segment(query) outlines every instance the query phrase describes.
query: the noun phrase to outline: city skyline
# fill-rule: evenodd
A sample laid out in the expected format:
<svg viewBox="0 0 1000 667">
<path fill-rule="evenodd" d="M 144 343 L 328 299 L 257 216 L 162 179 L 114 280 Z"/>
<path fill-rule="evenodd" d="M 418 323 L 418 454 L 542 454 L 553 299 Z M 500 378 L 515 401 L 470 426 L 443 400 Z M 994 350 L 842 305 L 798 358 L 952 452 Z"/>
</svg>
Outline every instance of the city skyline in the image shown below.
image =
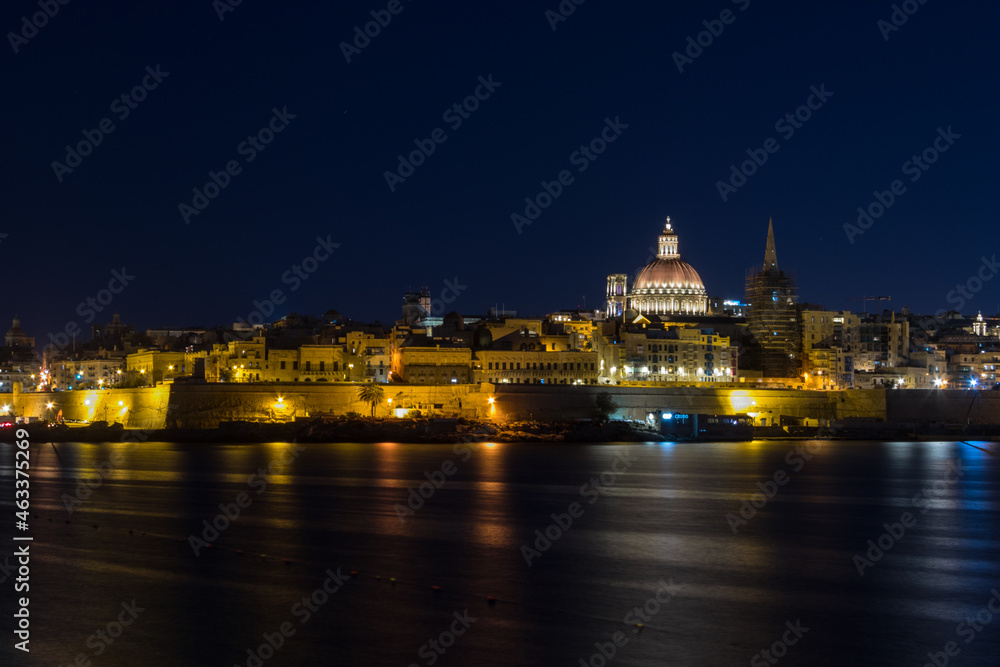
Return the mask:
<svg viewBox="0 0 1000 667">
<path fill-rule="evenodd" d="M 114 303 L 114 296 L 121 293 L 133 277 L 123 269 L 112 271 L 108 286 L 78 304 L 74 316 L 62 328 L 44 333 L 28 324 L 28 328 L 40 351 L 52 343 L 63 351 L 66 347 L 64 339 L 82 344 L 91 341 L 91 328 L 102 329 L 121 315 Z M 575 310 L 599 313 L 608 318 L 607 304 L 599 300 L 590 306 L 560 307 L 555 305 L 540 312 L 525 312 L 518 309 L 519 302 L 487 304 L 477 309 L 452 308 L 467 287 L 457 277 L 453 280 L 445 279 L 439 295 L 426 285 L 415 287 L 411 284 L 399 292 L 400 301 L 394 314 L 388 305 L 380 310 L 386 315 L 367 320 L 354 319 L 349 313 L 343 313 L 343 319 L 356 322 L 381 323 L 389 327 L 397 320 L 405 294 L 428 291 L 434 311 L 428 313 L 434 318 L 453 311 L 466 315 L 480 315 L 514 313 L 522 317 L 545 317 L 555 312 Z M 275 290 L 252 302 L 249 312 L 233 321 L 213 320 L 206 322 L 172 322 L 136 323 L 126 315 L 127 323 L 138 330 L 159 329 L 227 329 L 235 326 L 268 326 L 290 315 L 319 318 L 328 311 L 337 309 L 333 306 L 317 312 L 302 312 L 283 308 L 288 300 L 289 290 L 278 288 L 280 303 L 273 299 Z M 886 311 L 898 312 L 905 307 L 911 315 L 941 320 L 943 313 L 958 313 L 960 317 L 975 318 L 977 314 L 992 319 L 1000 318 L 1000 309 L 995 313 L 984 312 L 981 308 L 971 312 L 963 312 L 954 308 L 940 309 L 934 313 L 921 313 L 903 304 L 894 306 L 892 297 L 872 294 L 851 300 L 862 304 L 861 308 L 834 309 L 813 301 L 806 294 L 797 299 L 799 308 L 822 306 L 824 310 L 840 310 L 857 314 L 879 314 Z M 721 316 L 726 306 L 722 303 L 746 305 L 746 294 L 719 293 L 708 289 L 708 299 L 717 299 L 717 307 L 704 314 Z M 283 274 L 283 285 L 300 285 L 310 275 L 305 266 L 295 265 Z M 632 290 L 636 277 L 649 261 L 655 259 L 657 250 L 654 244 L 650 244 L 646 260 L 626 274 L 628 290 Z M 775 256 L 776 244 L 773 234 L 773 221 L 769 221 L 764 253 L 765 265 Z M 23 320 L 19 312 L 4 314 L 4 321 Z M 330 246 L 317 237 L 317 248 Z M 963 294 L 953 290 L 949 295 L 961 298 Z M 640 309 L 641 313 L 656 313 L 653 309 Z M 672 226 L 676 223 L 667 215 L 667 225 Z M 792 275 L 797 273 L 794 267 L 789 270 Z"/>
</svg>

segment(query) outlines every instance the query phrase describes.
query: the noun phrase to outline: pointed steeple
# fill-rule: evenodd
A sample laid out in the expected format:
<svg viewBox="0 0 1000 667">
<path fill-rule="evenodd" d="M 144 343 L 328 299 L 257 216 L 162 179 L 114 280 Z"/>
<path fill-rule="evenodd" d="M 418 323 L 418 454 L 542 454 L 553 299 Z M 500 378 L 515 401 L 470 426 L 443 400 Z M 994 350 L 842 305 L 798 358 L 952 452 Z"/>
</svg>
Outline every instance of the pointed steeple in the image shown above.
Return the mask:
<svg viewBox="0 0 1000 667">
<path fill-rule="evenodd" d="M 778 271 L 776 254 L 776 250 L 773 231 L 773 220 L 769 218 L 769 225 L 766 246 L 764 264 L 764 271 Z"/>
</svg>

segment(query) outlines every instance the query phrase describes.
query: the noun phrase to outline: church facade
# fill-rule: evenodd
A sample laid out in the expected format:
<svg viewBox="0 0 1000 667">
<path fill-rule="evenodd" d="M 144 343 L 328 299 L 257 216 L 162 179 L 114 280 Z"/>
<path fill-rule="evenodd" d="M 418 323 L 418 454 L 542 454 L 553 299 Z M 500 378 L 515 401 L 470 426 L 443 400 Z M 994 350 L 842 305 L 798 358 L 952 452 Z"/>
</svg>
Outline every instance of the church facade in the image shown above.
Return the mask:
<svg viewBox="0 0 1000 667">
<path fill-rule="evenodd" d="M 668 216 L 664 229 L 658 238 L 657 257 L 638 272 L 634 285 L 630 291 L 627 284 L 628 278 L 626 274 L 612 274 L 607 277 L 607 317 L 619 317 L 629 310 L 636 310 L 639 314 L 670 315 L 705 315 L 708 311 L 708 299 L 706 290 L 698 273 L 691 265 L 681 259 L 677 235 Z"/>
</svg>

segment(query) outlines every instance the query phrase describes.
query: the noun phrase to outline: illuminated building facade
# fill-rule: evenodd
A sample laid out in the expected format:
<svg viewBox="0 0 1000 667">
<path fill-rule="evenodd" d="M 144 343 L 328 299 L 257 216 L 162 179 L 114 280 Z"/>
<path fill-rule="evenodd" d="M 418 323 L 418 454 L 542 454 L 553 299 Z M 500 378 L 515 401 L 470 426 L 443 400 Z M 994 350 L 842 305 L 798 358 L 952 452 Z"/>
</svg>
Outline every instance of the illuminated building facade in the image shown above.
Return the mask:
<svg viewBox="0 0 1000 667">
<path fill-rule="evenodd" d="M 129 354 L 126 358 L 126 372 L 130 374 L 139 374 L 147 377 L 149 384 L 185 374 L 185 353 L 153 350 L 141 350 L 135 353 Z"/>
<path fill-rule="evenodd" d="M 696 384 L 738 381 L 738 348 L 730 344 L 730 339 L 709 329 L 673 326 L 664 328 L 630 327 L 602 337 L 598 346 L 601 384 L 614 384 L 635 382 Z"/>
<path fill-rule="evenodd" d="M 120 378 L 119 372 L 123 364 L 123 358 L 95 355 L 86 355 L 76 358 L 65 358 L 48 364 L 47 368 L 50 374 L 50 385 L 52 389 L 64 390 L 75 388 L 109 386 L 116 384 Z"/>
<path fill-rule="evenodd" d="M 800 314 L 801 328 L 801 359 L 805 388 L 814 389 L 850 389 L 855 387 L 854 378 L 854 350 L 858 341 L 860 320 L 859 316 L 846 311 L 802 310 Z"/>
<path fill-rule="evenodd" d="M 454 344 L 431 341 L 433 346 L 426 347 L 406 344 L 395 349 L 392 354 L 392 371 L 394 380 L 416 384 L 468 384 L 471 379 L 472 348 Z"/>
<path fill-rule="evenodd" d="M 542 349 L 517 350 L 477 350 L 473 364 L 475 382 L 527 384 L 569 385 L 590 384 L 597 384 L 599 370 L 597 352 L 569 350 L 555 351 L 546 351 Z"/>
<path fill-rule="evenodd" d="M 986 322 L 984 319 L 981 311 L 979 311 L 977 317 L 973 323 L 973 334 L 979 336 L 988 336 L 988 327 Z"/>
</svg>

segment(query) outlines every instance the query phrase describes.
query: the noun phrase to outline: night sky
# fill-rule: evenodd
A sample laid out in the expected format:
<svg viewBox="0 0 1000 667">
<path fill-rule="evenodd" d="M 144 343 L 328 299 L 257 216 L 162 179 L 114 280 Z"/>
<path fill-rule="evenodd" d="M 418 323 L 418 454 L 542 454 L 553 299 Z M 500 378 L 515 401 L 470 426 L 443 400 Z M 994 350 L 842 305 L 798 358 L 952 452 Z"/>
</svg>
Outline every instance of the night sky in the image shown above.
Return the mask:
<svg viewBox="0 0 1000 667">
<path fill-rule="evenodd" d="M 979 270 L 982 256 L 998 252 L 995 205 L 1000 149 L 996 127 L 999 6 L 994 2 L 909 1 L 893 26 L 890 2 L 765 3 L 759 0 L 683 3 L 586 1 L 556 22 L 559 2 L 389 2 L 283 3 L 248 0 L 221 14 L 223 2 L 68 3 L 40 29 L 24 28 L 22 18 L 40 12 L 37 2 L 18 0 L 3 4 L 3 127 L 0 330 L 16 312 L 40 346 L 68 323 L 106 322 L 114 310 L 136 327 L 229 325 L 279 289 L 284 300 L 268 320 L 293 311 L 319 315 L 331 307 L 356 320 L 393 322 L 405 291 L 426 285 L 451 308 L 472 315 L 498 304 L 527 315 L 603 304 L 606 274 L 634 272 L 645 263 L 668 214 L 679 233 L 681 256 L 696 267 L 711 296 L 742 299 L 746 268 L 762 262 L 769 216 L 774 219 L 779 265 L 797 272 L 801 301 L 860 311 L 862 295 L 892 295 L 892 307 L 926 312 L 955 307 L 947 293 Z M 849 239 L 845 228 L 898 179 L 900 195 L 869 228 Z M 567 184 L 535 220 L 518 228 L 511 219 L 563 172 Z M 196 215 L 179 210 L 231 163 L 235 176 Z M 97 295 L 123 267 L 129 282 L 99 314 L 77 305 Z M 416 142 L 435 148 L 404 180 L 386 179 Z M 748 152 L 768 159 L 734 191 L 719 191 Z M 998 282 L 987 282 L 961 310 L 998 312 Z M 102 126 L 114 128 L 69 172 L 66 152 Z M 371 12 L 391 21 L 355 50 L 355 28 L 374 21 Z M 940 138 L 945 150 L 924 170 L 906 163 Z M 575 152 L 602 134 L 615 140 L 592 159 Z M 246 141 L 270 124 L 279 129 L 259 151 Z M 317 250 L 319 238 L 339 248 L 318 251 L 301 278 L 292 269 Z M 687 40 L 723 30 L 698 52 Z M 797 128 L 782 118 L 811 102 Z M 478 91 L 465 118 L 450 109 Z M 145 82 L 130 106 L 120 98 Z M 675 53 L 696 55 L 679 65 Z"/>
</svg>

